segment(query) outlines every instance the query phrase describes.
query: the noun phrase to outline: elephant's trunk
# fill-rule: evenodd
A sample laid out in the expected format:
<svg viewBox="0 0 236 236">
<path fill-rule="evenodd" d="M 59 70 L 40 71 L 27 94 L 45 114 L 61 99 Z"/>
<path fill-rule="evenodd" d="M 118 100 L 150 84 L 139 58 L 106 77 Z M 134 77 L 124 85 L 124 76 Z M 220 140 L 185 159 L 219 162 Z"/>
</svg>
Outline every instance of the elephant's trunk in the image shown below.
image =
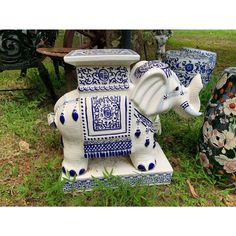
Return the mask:
<svg viewBox="0 0 236 236">
<path fill-rule="evenodd" d="M 188 94 L 188 98 L 184 102 L 180 104 L 180 106 L 175 107 L 174 110 L 180 115 L 186 118 L 190 118 L 192 116 L 199 116 L 203 113 L 199 112 L 200 108 L 200 102 L 199 93 L 203 87 L 203 86 L 200 74 L 197 74 L 192 80 L 190 84 L 186 89 L 186 92 L 184 93 Z"/>
<path fill-rule="evenodd" d="M 193 109 L 187 101 L 186 101 L 184 102 L 179 106 L 175 107 L 174 106 L 174 111 L 179 115 L 185 118 L 189 118 L 193 116 L 199 116 L 203 113 L 199 112 L 199 108 L 198 110 Z"/>
<path fill-rule="evenodd" d="M 190 115 L 193 116 L 200 116 L 202 113 L 195 110 L 186 102 L 183 104 L 181 104 L 182 109 Z"/>
</svg>

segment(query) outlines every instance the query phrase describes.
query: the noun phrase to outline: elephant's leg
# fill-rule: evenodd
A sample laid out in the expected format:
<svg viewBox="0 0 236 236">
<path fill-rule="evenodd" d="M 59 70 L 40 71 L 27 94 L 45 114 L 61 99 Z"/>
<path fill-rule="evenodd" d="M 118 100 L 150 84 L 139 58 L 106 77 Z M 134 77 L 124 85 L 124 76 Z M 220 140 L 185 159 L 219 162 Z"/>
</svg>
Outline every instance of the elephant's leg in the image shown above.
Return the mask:
<svg viewBox="0 0 236 236">
<path fill-rule="evenodd" d="M 130 156 L 132 162 L 135 168 L 141 171 L 146 171 L 154 169 L 156 165 L 156 159 L 158 154 L 156 148 L 156 143 L 154 140 L 153 133 L 151 133 L 147 141 L 147 137 L 145 135 L 141 135 L 138 137 L 134 136 L 133 144 L 132 153 Z"/>
<path fill-rule="evenodd" d="M 132 153 L 130 157 L 133 164 L 135 168 L 139 170 L 140 171 L 146 171 L 154 169 L 156 165 L 157 152 L 155 151 L 151 151 L 143 150 L 143 152 L 138 152 Z"/>
<path fill-rule="evenodd" d="M 68 174 L 69 176 L 74 177 L 81 175 L 85 173 L 88 167 L 88 159 L 86 158 L 84 158 L 83 151 L 83 145 L 82 147 L 81 143 L 70 143 L 65 140 L 63 140 L 63 142 L 64 150 L 63 148 L 64 154 L 64 159 L 62 165 L 62 171 L 64 174 Z"/>
</svg>

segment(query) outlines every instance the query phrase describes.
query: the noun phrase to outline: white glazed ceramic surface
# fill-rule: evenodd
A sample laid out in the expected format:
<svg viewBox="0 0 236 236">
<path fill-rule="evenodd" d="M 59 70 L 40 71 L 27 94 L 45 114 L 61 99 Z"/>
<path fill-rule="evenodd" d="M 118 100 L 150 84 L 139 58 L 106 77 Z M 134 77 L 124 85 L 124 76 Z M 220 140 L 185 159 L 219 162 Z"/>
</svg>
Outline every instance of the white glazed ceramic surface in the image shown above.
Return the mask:
<svg viewBox="0 0 236 236">
<path fill-rule="evenodd" d="M 136 64 L 131 71 L 129 65 L 139 58 L 139 55 L 132 51 L 126 50 L 123 56 L 123 50 L 119 49 L 106 50 L 97 51 L 83 50 L 74 51 L 65 57 L 67 63 L 77 65 L 78 89 L 72 91 L 62 96 L 55 105 L 54 110 L 54 114 L 50 113 L 48 116 L 48 121 L 51 126 L 56 126 L 62 136 L 64 159 L 62 165 L 63 176 L 69 179 L 84 175 L 89 167 L 89 159 L 100 158 L 111 158 L 119 165 L 119 158 L 123 156 L 128 157 L 134 168 L 138 171 L 151 171 L 158 167 L 158 158 L 161 152 L 158 144 L 154 139 L 154 134 L 156 126 L 154 118 L 159 114 L 173 109 L 179 114 L 185 117 L 197 116 L 201 114 L 199 111 L 200 107 L 199 93 L 202 87 L 201 77 L 196 75 L 187 89 L 183 86 L 174 72 L 165 64 L 158 61 L 143 61 Z M 114 58 L 109 58 L 112 54 Z M 113 65 L 114 61 L 118 64 Z"/>
<path fill-rule="evenodd" d="M 131 50 L 125 49 L 88 49 L 90 50 L 84 49 L 80 49 L 82 50 L 74 50 L 69 53 L 64 57 L 64 61 L 69 64 L 71 64 L 75 66 L 90 65 L 126 65 L 128 66 L 137 61 L 140 59 L 140 56 L 135 52 Z"/>
<path fill-rule="evenodd" d="M 90 160 L 90 167 L 87 172 L 83 175 L 76 177 L 74 182 L 68 181 L 66 182 L 64 187 L 64 191 L 69 191 L 73 189 L 77 189 L 79 191 L 87 190 L 91 190 L 96 184 L 95 177 L 101 181 L 106 182 L 106 180 L 103 173 L 105 172 L 111 173 L 116 176 L 120 176 L 123 181 L 127 182 L 132 185 L 139 184 L 151 185 L 170 184 L 172 176 L 173 170 L 168 160 L 159 145 L 157 143 L 157 150 L 158 154 L 157 161 L 158 165 L 154 169 L 147 172 L 142 172 L 135 169 L 130 163 L 129 157 L 124 157 L 122 156 L 118 159 L 112 158 L 108 158 L 104 159 L 98 158 Z M 62 179 L 68 179 L 68 175 L 62 174 Z M 74 179 L 69 177 L 69 179 L 73 180 Z"/>
</svg>

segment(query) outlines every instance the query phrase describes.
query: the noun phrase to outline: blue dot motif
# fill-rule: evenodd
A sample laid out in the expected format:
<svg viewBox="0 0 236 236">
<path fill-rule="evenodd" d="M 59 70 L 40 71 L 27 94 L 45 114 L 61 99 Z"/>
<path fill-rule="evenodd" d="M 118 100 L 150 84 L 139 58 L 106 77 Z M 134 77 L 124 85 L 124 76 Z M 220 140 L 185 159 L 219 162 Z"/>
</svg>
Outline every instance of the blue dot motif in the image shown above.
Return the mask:
<svg viewBox="0 0 236 236">
<path fill-rule="evenodd" d="M 75 108 L 72 112 L 72 117 L 74 121 L 77 121 L 79 117 L 79 116 L 76 109 Z"/>
</svg>

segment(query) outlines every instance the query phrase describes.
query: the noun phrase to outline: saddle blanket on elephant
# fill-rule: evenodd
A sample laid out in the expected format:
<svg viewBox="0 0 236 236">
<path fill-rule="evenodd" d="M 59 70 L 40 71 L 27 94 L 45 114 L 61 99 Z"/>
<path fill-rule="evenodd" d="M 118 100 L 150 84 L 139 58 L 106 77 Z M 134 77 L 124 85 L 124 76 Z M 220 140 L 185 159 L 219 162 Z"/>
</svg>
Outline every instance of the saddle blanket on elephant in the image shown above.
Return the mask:
<svg viewBox="0 0 236 236">
<path fill-rule="evenodd" d="M 82 122 L 84 143 L 84 154 L 85 158 L 94 158 L 105 157 L 118 156 L 129 155 L 131 152 L 132 144 L 130 136 L 131 124 L 131 102 L 129 102 L 128 97 L 124 95 L 117 96 L 113 95 L 114 96 L 100 96 L 80 97 Z"/>
</svg>

